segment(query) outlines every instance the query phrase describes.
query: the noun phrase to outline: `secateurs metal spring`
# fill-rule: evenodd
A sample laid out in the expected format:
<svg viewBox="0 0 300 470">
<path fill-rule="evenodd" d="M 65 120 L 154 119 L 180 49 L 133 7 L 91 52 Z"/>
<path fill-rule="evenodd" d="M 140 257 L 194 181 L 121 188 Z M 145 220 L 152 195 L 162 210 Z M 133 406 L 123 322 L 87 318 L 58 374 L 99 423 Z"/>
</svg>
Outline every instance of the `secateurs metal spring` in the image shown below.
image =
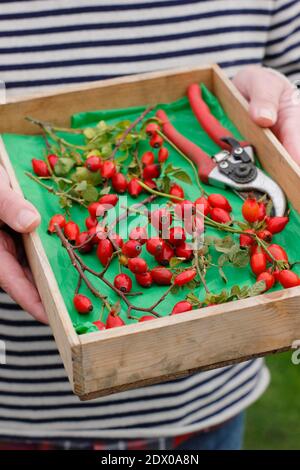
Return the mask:
<svg viewBox="0 0 300 470">
<path fill-rule="evenodd" d="M 166 113 L 162 110 L 158 110 L 156 114 L 158 118 L 162 121 L 162 130 L 166 137 L 197 165 L 201 181 L 219 187 L 228 187 L 240 193 L 247 192 L 257 192 L 265 194 L 272 200 L 274 215 L 279 216 L 284 215 L 286 208 L 286 198 L 280 186 L 260 169 L 255 163 L 254 151 L 252 146 L 245 142 L 239 142 L 228 129 L 224 128 L 220 123 L 212 114 L 208 106 L 204 101 L 198 84 L 191 84 L 188 89 L 188 97 L 194 113 L 201 125 L 207 133 L 222 149 L 221 151 L 211 157 L 206 153 L 197 145 L 178 132 L 170 122 Z"/>
</svg>

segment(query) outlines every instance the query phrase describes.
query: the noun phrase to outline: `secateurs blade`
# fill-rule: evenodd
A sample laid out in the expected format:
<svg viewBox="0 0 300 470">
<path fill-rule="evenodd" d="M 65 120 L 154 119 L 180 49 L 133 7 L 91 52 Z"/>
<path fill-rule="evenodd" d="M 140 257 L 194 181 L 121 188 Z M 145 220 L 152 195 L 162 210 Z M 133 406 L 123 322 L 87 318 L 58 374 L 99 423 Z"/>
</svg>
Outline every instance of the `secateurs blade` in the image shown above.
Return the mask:
<svg viewBox="0 0 300 470">
<path fill-rule="evenodd" d="M 201 181 L 219 187 L 228 187 L 239 192 L 257 192 L 265 194 L 272 200 L 274 215 L 279 216 L 283 216 L 286 209 L 286 199 L 284 193 L 277 183 L 256 166 L 255 161 L 253 147 L 246 142 L 239 142 L 228 129 L 224 128 L 221 124 L 211 113 L 209 108 L 202 98 L 201 91 L 198 84 L 191 84 L 188 89 L 188 96 L 191 106 L 196 117 L 205 131 L 222 149 L 219 153 L 211 157 L 198 146 L 178 132 L 170 122 L 166 113 L 162 110 L 158 110 L 156 114 L 158 118 L 162 121 L 162 130 L 165 136 L 188 157 L 197 165 Z"/>
</svg>

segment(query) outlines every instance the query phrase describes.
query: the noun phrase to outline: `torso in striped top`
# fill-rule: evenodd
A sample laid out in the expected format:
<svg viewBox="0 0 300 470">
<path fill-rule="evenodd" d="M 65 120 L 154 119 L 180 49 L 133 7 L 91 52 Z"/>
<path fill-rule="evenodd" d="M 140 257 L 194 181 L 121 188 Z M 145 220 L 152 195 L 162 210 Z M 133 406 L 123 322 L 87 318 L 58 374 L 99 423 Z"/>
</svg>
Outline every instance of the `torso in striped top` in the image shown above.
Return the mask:
<svg viewBox="0 0 300 470">
<path fill-rule="evenodd" d="M 0 2 L 0 79 L 6 82 L 8 99 L 15 96 L 37 93 L 56 87 L 117 76 L 175 67 L 217 62 L 232 76 L 242 65 L 263 63 L 284 72 L 294 78 L 299 71 L 299 54 L 300 2 L 284 0 L 214 0 L 208 1 L 154 0 L 150 2 L 138 0 L 85 1 L 59 0 Z M 196 375 L 172 382 L 123 393 L 82 404 L 72 393 L 50 332 L 49 328 L 35 322 L 4 294 L 0 293 L 0 338 L 7 343 L 7 364 L 0 367 L 0 437 L 60 438 L 71 439 L 123 438 L 168 436 L 202 429 L 223 422 L 251 404 L 267 387 L 268 373 L 261 359 Z"/>
</svg>

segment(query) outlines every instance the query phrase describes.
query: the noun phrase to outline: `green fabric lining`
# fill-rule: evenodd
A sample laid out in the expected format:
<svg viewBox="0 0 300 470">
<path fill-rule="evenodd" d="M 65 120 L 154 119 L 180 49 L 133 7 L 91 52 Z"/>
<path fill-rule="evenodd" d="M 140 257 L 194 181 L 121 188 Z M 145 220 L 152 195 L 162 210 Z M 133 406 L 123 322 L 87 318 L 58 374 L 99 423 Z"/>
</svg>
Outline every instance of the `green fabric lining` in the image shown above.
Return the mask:
<svg viewBox="0 0 300 470">
<path fill-rule="evenodd" d="M 94 309 L 89 315 L 83 316 L 78 314 L 73 307 L 72 299 L 78 277 L 76 272 L 71 265 L 65 251 L 61 246 L 56 236 L 51 236 L 46 233 L 48 221 L 53 214 L 61 212 L 57 199 L 27 177 L 23 172 L 31 170 L 31 158 L 42 158 L 45 154 L 45 142 L 40 135 L 30 136 L 26 135 L 4 134 L 2 137 L 19 181 L 26 198 L 34 204 L 42 215 L 42 221 L 37 230 L 40 236 L 60 289 L 73 322 L 82 323 L 99 319 L 100 305 L 98 299 L 93 299 Z M 191 111 L 187 98 L 183 98 L 170 104 L 158 105 L 154 111 L 159 108 L 165 109 L 177 129 L 212 155 L 219 150 L 218 146 L 211 140 L 201 127 Z M 134 107 L 134 108 L 105 111 L 94 111 L 76 114 L 72 118 L 72 127 L 81 128 L 89 126 L 93 127 L 101 120 L 113 123 L 122 119 L 128 119 L 133 120 L 140 115 L 145 107 Z M 226 285 L 217 274 L 217 270 L 213 268 L 209 270 L 207 277 L 208 286 L 214 292 L 218 292 L 222 289 L 228 289 L 235 284 L 244 285 L 248 283 L 254 283 L 255 279 L 248 268 L 238 269 L 225 266 L 225 271 L 229 281 Z M 299 214 L 290 206 L 290 222 L 284 232 L 275 236 L 274 241 L 288 248 L 291 261 L 300 260 L 300 245 L 295 234 L 299 233 L 300 221 Z M 204 98 L 214 114 L 224 126 L 231 130 L 237 138 L 242 138 L 236 128 L 224 112 L 217 99 L 202 85 Z M 142 288 L 133 280 L 133 291 L 144 291 L 143 295 L 130 299 L 139 306 L 151 305 L 155 299 L 161 296 L 166 288 L 157 286 L 147 290 Z M 241 219 L 240 211 L 242 203 L 241 199 L 229 190 L 223 190 L 205 185 L 207 193 L 219 192 L 227 196 L 232 205 L 234 218 Z M 165 315 L 169 314 L 174 304 L 185 297 L 187 290 L 182 290 L 178 295 L 170 295 L 157 309 L 160 314 Z M 194 182 L 194 175 L 189 163 L 182 159 L 174 150 L 170 148 L 170 162 L 186 171 Z M 80 207 L 75 207 L 71 209 L 72 219 L 78 223 L 81 229 L 85 230 L 85 211 Z M 200 194 L 197 185 L 182 184 L 187 199 L 195 200 Z M 116 301 L 118 297 L 102 283 L 89 276 L 102 293 L 107 294 L 112 301 Z M 87 263 L 94 269 L 101 270 L 101 266 L 94 252 L 83 256 Z M 108 278 L 112 281 L 117 271 L 117 264 L 115 260 L 108 272 Z M 201 285 L 195 292 L 200 299 L 204 299 L 204 289 Z M 154 266 L 153 258 L 147 254 L 144 247 L 145 258 L 150 266 Z M 70 141 L 78 142 L 78 136 L 64 134 Z M 80 292 L 92 297 L 84 285 Z M 143 143 L 142 150 L 148 150 L 148 143 Z M 125 226 L 121 223 L 120 234 L 124 233 Z M 138 202 L 129 197 L 129 205 Z M 143 315 L 139 312 L 133 312 L 138 317 Z M 122 310 L 121 315 L 125 321 L 126 316 Z M 130 222 L 139 218 L 131 217 Z M 296 267 L 296 271 L 300 274 L 300 268 Z M 138 200 L 145 198 L 144 193 Z M 41 111 L 40 119 L 44 118 Z M 211 229 L 207 233 L 214 233 Z M 277 285 L 274 290 L 280 289 Z"/>
</svg>

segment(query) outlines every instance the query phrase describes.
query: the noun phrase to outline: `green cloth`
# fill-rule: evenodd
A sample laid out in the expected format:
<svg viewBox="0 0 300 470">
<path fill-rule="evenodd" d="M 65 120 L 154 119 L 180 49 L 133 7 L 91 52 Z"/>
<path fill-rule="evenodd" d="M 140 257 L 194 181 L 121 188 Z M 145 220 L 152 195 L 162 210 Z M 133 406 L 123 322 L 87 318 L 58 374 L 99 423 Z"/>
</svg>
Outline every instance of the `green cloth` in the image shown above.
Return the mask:
<svg viewBox="0 0 300 470">
<path fill-rule="evenodd" d="M 42 215 L 42 221 L 37 230 L 41 239 L 58 284 L 73 322 L 93 321 L 99 319 L 100 303 L 99 299 L 94 299 L 86 287 L 82 286 L 81 293 L 88 295 L 93 301 L 94 309 L 89 315 L 83 316 L 75 311 L 72 301 L 78 277 L 77 273 L 70 263 L 68 256 L 55 235 L 47 235 L 47 224 L 52 215 L 62 212 L 55 196 L 46 193 L 44 189 L 24 175 L 25 170 L 31 171 L 31 159 L 44 157 L 46 151 L 44 139 L 39 135 L 30 136 L 26 135 L 3 134 L 5 145 L 26 198 L 34 204 Z M 156 109 L 161 108 L 165 109 L 177 129 L 211 155 L 217 152 L 219 148 L 202 129 L 193 114 L 186 97 L 170 104 L 157 105 Z M 79 128 L 94 126 L 101 120 L 111 123 L 124 119 L 134 120 L 140 115 L 144 107 L 104 111 L 94 111 L 76 114 L 72 118 L 72 127 Z M 255 279 L 251 272 L 249 267 L 239 269 L 225 266 L 225 272 L 228 278 L 228 284 L 224 284 L 216 268 L 211 268 L 207 275 L 207 282 L 210 289 L 216 293 L 225 288 L 229 288 L 236 284 L 242 285 L 255 283 Z M 290 221 L 284 232 L 275 236 L 274 241 L 286 247 L 291 261 L 300 260 L 300 246 L 296 234 L 299 233 L 300 222 L 299 215 L 291 206 Z M 237 138 L 243 138 L 224 112 L 218 101 L 206 88 L 202 86 L 204 98 L 214 114 L 224 126 L 231 130 Z M 133 291 L 143 291 L 143 295 L 131 298 L 132 302 L 140 306 L 149 306 L 164 293 L 165 287 L 154 286 L 149 289 L 141 288 L 133 278 Z M 221 192 L 228 198 L 233 208 L 233 217 L 241 221 L 241 209 L 242 201 L 238 196 L 229 190 L 223 190 L 205 185 L 207 193 Z M 185 297 L 187 290 L 183 289 L 176 295 L 171 295 L 156 309 L 160 314 L 168 315 L 174 304 Z M 170 148 L 170 162 L 186 171 L 194 181 L 194 174 L 188 162 Z M 80 207 L 75 207 L 71 209 L 72 219 L 79 224 L 81 230 L 85 230 L 85 223 L 86 211 Z M 190 185 L 178 182 L 184 187 L 186 199 L 194 200 L 201 194 L 196 184 Z M 118 301 L 117 296 L 100 281 L 90 276 L 90 278 L 103 294 L 108 295 L 111 301 Z M 83 256 L 88 265 L 97 270 L 103 269 L 94 252 Z M 107 274 L 111 282 L 118 271 L 118 265 L 115 259 Z M 144 247 L 143 255 L 151 267 L 156 264 Z M 202 286 L 195 290 L 195 294 L 201 299 L 206 295 Z M 78 141 L 78 136 L 70 135 L 63 135 L 71 141 Z M 149 150 L 148 144 L 144 142 L 141 151 Z M 135 226 L 133 222 L 136 216 L 130 216 L 131 227 Z M 129 197 L 129 205 L 138 202 Z M 137 317 L 143 316 L 141 312 L 132 312 Z M 123 223 L 120 229 L 122 235 L 126 227 Z M 145 193 L 138 197 L 140 201 L 145 198 Z M 126 320 L 124 311 L 120 315 Z M 39 118 L 43 118 L 43 110 Z M 278 284 L 274 289 L 279 289 Z M 300 272 L 297 266 L 296 271 Z"/>
</svg>

